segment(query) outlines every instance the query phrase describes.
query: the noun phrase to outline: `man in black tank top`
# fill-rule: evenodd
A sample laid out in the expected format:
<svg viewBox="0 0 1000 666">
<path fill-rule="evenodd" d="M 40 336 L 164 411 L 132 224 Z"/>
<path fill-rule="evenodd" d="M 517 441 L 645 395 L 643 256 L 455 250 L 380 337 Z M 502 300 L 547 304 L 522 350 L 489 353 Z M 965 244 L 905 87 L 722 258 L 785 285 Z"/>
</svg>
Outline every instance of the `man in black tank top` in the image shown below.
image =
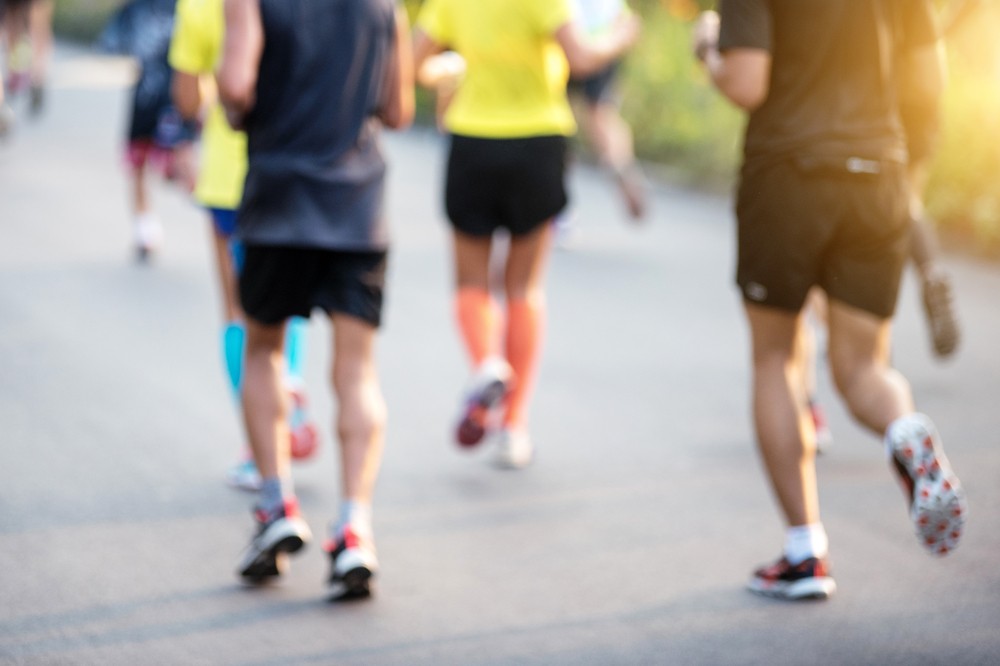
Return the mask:
<svg viewBox="0 0 1000 666">
<path fill-rule="evenodd" d="M 333 328 L 333 386 L 339 411 L 335 428 L 340 440 L 343 484 L 339 519 L 332 522 L 329 544 L 332 570 L 329 582 L 331 598 L 367 596 L 377 564 L 371 529 L 371 498 L 381 459 L 385 414 L 373 353 L 375 335 L 380 322 L 388 239 L 382 204 L 385 167 L 379 145 L 380 126 L 402 128 L 413 118 L 413 74 L 406 18 L 392 0 L 225 0 L 226 40 L 218 77 L 220 95 L 232 125 L 247 130 L 249 166 L 236 232 L 246 249 L 240 280 L 240 298 L 248 317 L 243 399 L 248 436 L 263 482 L 255 512 L 259 531 L 239 562 L 238 571 L 245 581 L 260 582 L 280 575 L 287 554 L 299 550 L 312 536 L 300 513 L 289 473 L 288 437 L 280 364 L 284 323 L 290 316 L 307 316 L 317 307 L 330 315 Z"/>
<path fill-rule="evenodd" d="M 908 382 L 889 365 L 890 326 L 908 248 L 907 151 L 899 114 L 902 94 L 933 102 L 939 91 L 926 73 L 939 66 L 931 0 L 721 0 L 718 13 L 705 13 L 696 30 L 696 55 L 704 62 L 715 85 L 731 101 L 749 112 L 737 206 L 738 236 L 738 280 L 752 337 L 754 416 L 760 450 L 787 526 L 783 556 L 773 565 L 757 570 L 748 584 L 753 592 L 789 599 L 826 598 L 837 589 L 827 563 L 828 540 L 820 518 L 815 469 L 815 435 L 802 386 L 802 315 L 807 293 L 818 285 L 829 295 L 829 359 L 837 388 L 858 422 L 883 438 L 887 454 L 905 492 L 918 540 L 934 554 L 946 554 L 958 544 L 965 518 L 966 502 L 929 418 L 915 412 Z M 916 84 L 900 93 L 894 81 L 904 78 Z"/>
</svg>

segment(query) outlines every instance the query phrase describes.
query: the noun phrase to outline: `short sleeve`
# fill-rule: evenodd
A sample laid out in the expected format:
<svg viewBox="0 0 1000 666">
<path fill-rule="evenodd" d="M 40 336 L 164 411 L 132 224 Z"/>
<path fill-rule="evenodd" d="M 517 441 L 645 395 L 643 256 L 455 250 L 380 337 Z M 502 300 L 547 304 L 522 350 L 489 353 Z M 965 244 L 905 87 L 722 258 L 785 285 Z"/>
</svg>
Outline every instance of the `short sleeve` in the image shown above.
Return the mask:
<svg viewBox="0 0 1000 666">
<path fill-rule="evenodd" d="M 169 62 L 171 67 L 178 71 L 190 74 L 210 73 L 213 67 L 211 51 L 207 46 L 204 33 L 205 29 L 204 23 L 197 14 L 197 4 L 192 0 L 178 0 L 169 54 Z"/>
<path fill-rule="evenodd" d="M 448 0 L 427 0 L 422 6 L 417 19 L 417 26 L 422 30 L 436 43 L 443 46 L 453 45 L 453 32 L 450 19 L 447 10 Z"/>
<path fill-rule="evenodd" d="M 719 6 L 720 20 L 720 37 L 718 46 L 720 51 L 735 48 L 761 49 L 771 52 L 773 45 L 772 18 L 767 0 L 720 0 Z"/>
</svg>

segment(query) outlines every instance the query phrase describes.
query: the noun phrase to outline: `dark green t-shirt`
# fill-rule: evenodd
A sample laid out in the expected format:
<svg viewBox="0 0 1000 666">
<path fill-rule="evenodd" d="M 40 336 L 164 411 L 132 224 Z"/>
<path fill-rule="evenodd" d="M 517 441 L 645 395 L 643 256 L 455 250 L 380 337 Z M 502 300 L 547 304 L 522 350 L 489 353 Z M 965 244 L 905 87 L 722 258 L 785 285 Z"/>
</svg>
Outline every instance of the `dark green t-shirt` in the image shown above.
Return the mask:
<svg viewBox="0 0 1000 666">
<path fill-rule="evenodd" d="M 746 165 L 791 157 L 810 156 L 857 157 L 905 162 L 906 158 L 905 138 L 900 122 L 893 72 L 900 53 L 931 44 L 938 38 L 930 0 L 721 0 L 719 8 L 721 20 L 720 51 L 736 48 L 764 49 L 773 56 L 769 92 L 765 102 L 750 114 L 745 137 L 744 153 Z"/>
</svg>

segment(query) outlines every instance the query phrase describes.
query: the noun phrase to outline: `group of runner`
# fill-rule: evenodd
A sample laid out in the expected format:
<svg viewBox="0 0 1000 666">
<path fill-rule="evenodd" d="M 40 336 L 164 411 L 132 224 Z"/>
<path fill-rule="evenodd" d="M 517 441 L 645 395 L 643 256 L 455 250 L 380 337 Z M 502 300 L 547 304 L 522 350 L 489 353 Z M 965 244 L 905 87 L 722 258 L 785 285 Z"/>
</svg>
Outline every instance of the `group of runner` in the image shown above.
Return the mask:
<svg viewBox="0 0 1000 666">
<path fill-rule="evenodd" d="M 277 578 L 313 535 L 300 510 L 291 473 L 295 394 L 288 382 L 302 362 L 302 324 L 316 308 L 329 315 L 341 476 L 341 505 L 328 530 L 329 592 L 333 598 L 367 596 L 378 565 L 372 526 L 372 497 L 383 451 L 386 414 L 373 350 L 381 318 L 390 237 L 384 211 L 385 163 L 379 140 L 380 128 L 405 128 L 413 121 L 415 81 L 448 95 L 440 123 L 450 137 L 443 199 L 451 229 L 455 316 L 471 369 L 455 430 L 455 440 L 466 448 L 491 442 L 498 466 L 521 469 L 534 459 L 528 412 L 545 329 L 545 275 L 556 215 L 565 208 L 568 140 L 577 129 L 567 90 L 571 77 L 592 88 L 587 99 L 602 104 L 617 63 L 640 37 L 640 20 L 619 1 L 599 31 L 582 24 L 570 0 L 425 0 L 413 31 L 395 0 L 361 0 L 331 5 L 313 0 L 177 0 L 168 59 L 174 74 L 170 101 L 183 123 L 202 126 L 202 164 L 193 191 L 211 220 L 224 313 L 223 355 L 234 394 L 239 395 L 252 458 L 247 485 L 259 489 L 254 505 L 255 534 L 238 563 L 238 576 L 253 584 Z M 804 304 L 815 287 L 825 293 L 830 365 L 839 391 L 858 420 L 883 438 L 891 464 L 907 491 L 913 525 L 927 548 L 943 554 L 956 546 L 965 520 L 966 502 L 929 418 L 915 412 L 908 385 L 889 364 L 889 329 L 909 240 L 908 150 L 895 83 L 911 70 L 917 82 L 939 65 L 930 1 L 722 0 L 719 13 L 706 13 L 697 25 L 695 50 L 723 94 L 750 113 L 738 201 L 740 283 L 753 341 L 755 426 L 762 455 L 789 530 L 780 561 L 752 575 L 750 589 L 784 598 L 827 597 L 835 591 L 817 499 L 814 464 L 816 434 L 804 380 Z M 645 214 L 645 195 L 626 126 L 604 108 L 596 145 L 634 217 Z M 910 100 L 933 108 L 939 91 L 925 85 Z M 510 236 L 497 262 L 498 231 Z"/>
</svg>

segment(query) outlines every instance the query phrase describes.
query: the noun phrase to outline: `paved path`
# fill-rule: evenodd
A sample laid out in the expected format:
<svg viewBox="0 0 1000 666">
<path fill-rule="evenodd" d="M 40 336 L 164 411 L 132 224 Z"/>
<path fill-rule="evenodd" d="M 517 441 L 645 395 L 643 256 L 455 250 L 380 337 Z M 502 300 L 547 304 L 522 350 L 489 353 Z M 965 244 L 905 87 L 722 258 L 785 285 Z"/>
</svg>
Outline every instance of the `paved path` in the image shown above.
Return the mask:
<svg viewBox="0 0 1000 666">
<path fill-rule="evenodd" d="M 917 545 L 877 442 L 851 424 L 821 378 L 837 442 L 820 463 L 822 494 L 840 594 L 828 603 L 790 605 L 754 597 L 741 589 L 750 568 L 777 555 L 782 531 L 755 454 L 748 416 L 747 334 L 731 279 L 733 244 L 728 200 L 663 186 L 656 191 L 652 221 L 641 229 L 627 225 L 608 182 L 586 167 L 573 172 L 577 245 L 552 257 L 550 330 L 534 413 L 537 464 L 522 473 L 499 472 L 486 464 L 487 452 L 459 453 L 447 433 L 466 370 L 450 316 L 448 248 L 439 206 L 442 141 L 424 130 L 391 137 L 391 211 L 397 242 L 391 266 L 387 325 L 380 343 L 381 367 L 391 418 L 376 507 L 376 528 L 383 569 L 376 601 L 329 605 L 321 597 L 328 563 L 316 546 L 301 554 L 284 582 L 260 591 L 242 588 L 231 570 L 250 532 L 249 497 L 222 485 L 223 471 L 240 450 L 241 435 L 218 359 L 219 300 L 210 272 L 207 222 L 179 193 L 158 187 L 155 203 L 167 226 L 167 247 L 152 267 L 131 261 L 125 185 L 118 155 L 126 101 L 121 67 L 64 47 L 59 54 L 49 112 L 0 149 L 0 663 L 40 664 L 995 664 L 1000 657 L 1000 418 L 999 267 L 950 256 L 966 337 L 958 358 L 944 365 L 932 361 L 911 276 L 904 285 L 894 358 L 945 435 L 951 460 L 967 485 L 972 514 L 963 546 L 945 561 L 927 557 Z M 328 326 L 317 319 L 311 327 L 308 379 L 326 442 L 316 461 L 295 468 L 305 514 L 318 534 L 335 511 L 337 470 L 329 437 L 330 400 L 325 389 Z"/>
</svg>

